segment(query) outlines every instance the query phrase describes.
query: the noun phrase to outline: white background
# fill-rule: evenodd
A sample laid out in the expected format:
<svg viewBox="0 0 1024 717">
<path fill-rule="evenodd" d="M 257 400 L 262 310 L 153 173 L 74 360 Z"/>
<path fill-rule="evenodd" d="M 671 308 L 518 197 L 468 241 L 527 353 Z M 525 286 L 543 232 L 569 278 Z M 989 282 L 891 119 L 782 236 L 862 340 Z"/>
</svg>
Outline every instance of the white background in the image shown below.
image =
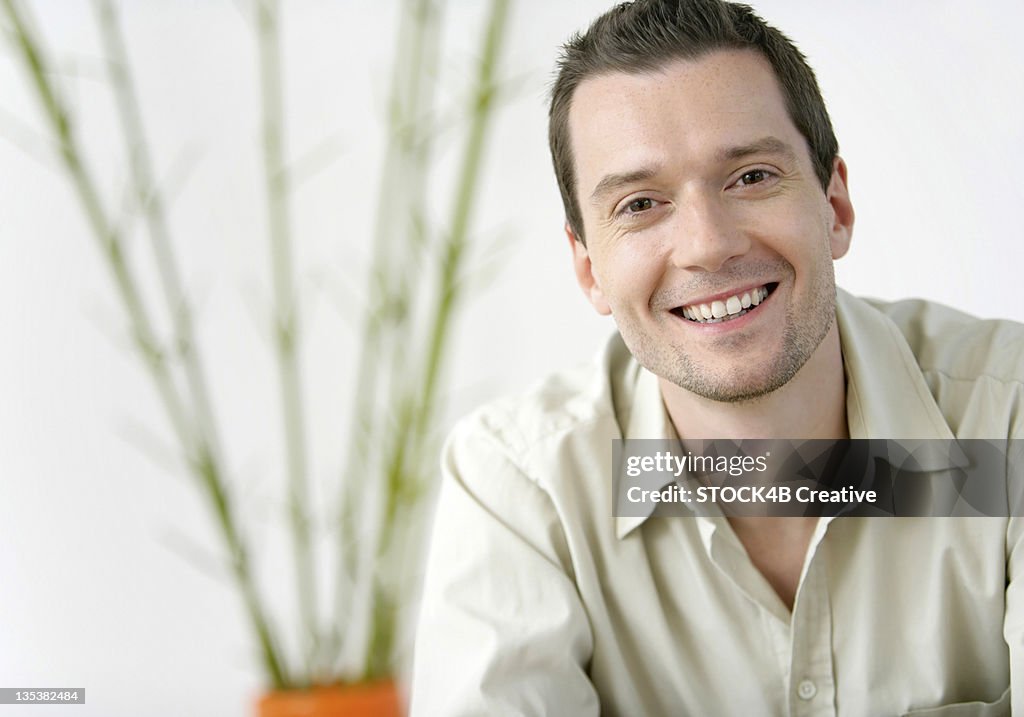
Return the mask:
<svg viewBox="0 0 1024 717">
<path fill-rule="evenodd" d="M 33 707 L 32 715 L 246 715 L 259 689 L 259 672 L 238 599 L 224 579 L 210 577 L 181 555 L 186 542 L 214 554 L 219 547 L 204 505 L 186 479 L 155 461 L 169 435 L 153 393 L 127 343 L 122 311 L 65 178 L 23 127 L 41 131 L 42 120 L 11 47 L 5 46 L 0 64 L 0 687 L 85 686 L 86 707 Z M 756 9 L 798 42 L 818 74 L 849 169 L 857 222 L 852 251 L 836 265 L 840 285 L 860 295 L 934 298 L 986 317 L 1024 318 L 1021 296 L 1024 73 L 1024 4 L 1011 0 L 971 4 L 949 0 L 850 3 L 765 0 Z M 201 328 L 236 477 L 275 606 L 291 615 L 290 574 L 275 540 L 281 498 L 276 393 L 265 330 L 269 291 L 258 139 L 258 102 L 254 37 L 241 0 L 131 0 L 123 18 L 158 168 L 176 190 L 171 215 L 191 289 L 200 299 Z M 464 309 L 452 369 L 451 414 L 591 355 L 612 324 L 595 316 L 575 286 L 561 229 L 561 207 L 546 148 L 546 92 L 558 44 L 606 7 L 606 2 L 515 1 L 503 73 L 520 81 L 497 121 L 474 224 L 475 252 L 484 287 Z M 344 432 L 342 413 L 357 345 L 354 332 L 374 210 L 394 21 L 393 2 L 285 2 L 285 52 L 290 154 L 296 158 L 328 137 L 339 150 L 337 161 L 297 189 L 295 224 L 304 302 L 311 313 L 305 359 L 317 477 L 328 484 L 337 473 Z M 125 171 L 111 107 L 100 73 L 95 27 L 88 2 L 41 0 L 32 4 L 50 50 L 55 50 L 95 168 L 115 202 Z M 454 0 L 446 15 L 442 88 L 448 107 L 467 87 L 483 2 Z M 453 134 L 437 177 L 439 222 L 445 215 L 457 143 Z M 19 710 L 0 706 L 0 717 Z"/>
</svg>

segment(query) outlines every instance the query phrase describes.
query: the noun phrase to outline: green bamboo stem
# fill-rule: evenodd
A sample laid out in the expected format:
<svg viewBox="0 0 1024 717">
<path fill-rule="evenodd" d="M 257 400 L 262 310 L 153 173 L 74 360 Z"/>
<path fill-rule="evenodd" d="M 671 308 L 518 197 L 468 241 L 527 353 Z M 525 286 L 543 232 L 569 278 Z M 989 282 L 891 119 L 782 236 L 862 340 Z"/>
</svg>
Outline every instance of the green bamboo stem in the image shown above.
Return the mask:
<svg viewBox="0 0 1024 717">
<path fill-rule="evenodd" d="M 371 590 L 374 570 L 372 543 L 361 550 L 354 530 L 361 507 L 365 516 L 364 487 L 366 475 L 381 476 L 383 466 L 371 463 L 368 448 L 393 441 L 394 388 L 399 374 L 408 370 L 409 356 L 399 342 L 408 342 L 416 296 L 423 278 L 421 257 L 425 246 L 426 185 L 433 128 L 429 115 L 434 99 L 441 3 L 434 0 L 408 0 L 401 11 L 388 102 L 389 139 L 379 189 L 367 308 L 363 329 L 342 484 L 341 541 L 335 596 L 336 622 L 345 625 L 352 602 L 358 602 L 350 586 Z M 344 638 L 359 639 L 350 633 Z"/>
<path fill-rule="evenodd" d="M 426 195 L 428 172 L 434 133 L 433 118 L 429 116 L 437 84 L 433 75 L 436 69 L 441 5 L 433 0 L 414 0 L 410 8 L 415 28 L 411 41 L 410 66 L 405 74 L 408 80 L 404 93 L 407 105 L 396 139 L 401 148 L 403 187 L 401 224 L 390 240 L 390 251 L 398 254 L 384 268 L 388 279 L 388 302 L 392 307 L 390 331 L 385 332 L 383 351 L 387 370 L 382 372 L 382 379 L 390 389 L 400 386 L 408 376 L 408 363 L 404 346 L 408 345 L 418 296 L 426 273 L 422 269 L 423 254 L 428 241 L 426 226 L 428 209 Z M 393 410 L 394 401 L 393 396 L 381 406 L 388 412 Z M 381 196 L 381 208 L 386 210 L 387 194 Z"/>
<path fill-rule="evenodd" d="M 431 81 L 424 57 L 436 52 L 436 39 L 439 35 L 430 24 L 431 0 L 419 0 L 413 9 L 420 31 L 416 33 L 414 55 L 417 66 L 425 69 L 412 73 L 409 92 L 412 98 L 406 151 L 409 167 L 406 171 L 408 196 L 404 230 L 400 236 L 402 261 L 398 262 L 392 274 L 392 303 L 406 309 L 396 320 L 393 330 L 386 334 L 382 352 L 388 369 L 380 379 L 385 382 L 388 399 L 383 406 L 390 424 L 386 433 L 377 436 L 385 441 L 403 443 L 408 439 L 398 419 L 405 409 L 410 381 L 418 373 L 418 365 L 411 370 L 407 358 L 407 345 L 419 339 L 414 333 L 415 308 L 428 273 L 423 270 L 423 254 L 429 240 L 425 226 L 428 212 L 427 177 L 435 128 L 422 119 L 426 98 L 420 98 L 425 88 L 433 88 L 437 84 Z M 390 533 L 394 533 L 395 525 L 392 520 L 382 527 Z M 417 363 L 422 360 L 419 353 Z M 433 99 L 432 92 L 427 97 Z"/>
<path fill-rule="evenodd" d="M 289 515 L 291 524 L 296 574 L 296 585 L 300 617 L 309 640 L 305 654 L 306 674 L 315 678 L 315 662 L 321 640 L 317 617 L 317 583 L 314 567 L 315 563 L 309 525 L 310 507 L 302 387 L 298 357 L 300 335 L 298 297 L 293 282 L 292 250 L 290 238 L 290 203 L 289 180 L 284 157 L 283 97 L 277 0 L 256 0 L 258 27 L 262 109 L 262 128 L 275 313 L 274 336 L 279 377 L 289 490 Z"/>
<path fill-rule="evenodd" d="M 102 44 L 107 56 L 109 73 L 127 150 L 137 202 L 146 220 L 165 303 L 169 310 L 174 328 L 174 349 L 183 366 L 190 393 L 194 403 L 194 420 L 198 423 L 200 435 L 205 436 L 215 456 L 221 455 L 219 435 L 211 404 L 200 346 L 195 336 L 191 305 L 185 293 L 172 243 L 162 195 L 157 185 L 146 137 L 123 38 L 114 6 L 109 0 L 94 0 Z"/>
<path fill-rule="evenodd" d="M 398 51 L 392 71 L 388 105 L 389 138 L 379 186 L 374 235 L 374 251 L 369 272 L 368 306 L 364 323 L 351 415 L 352 423 L 347 444 L 343 486 L 359 486 L 367 468 L 367 452 L 373 438 L 381 429 L 380 407 L 388 402 L 379 400 L 383 382 L 379 379 L 382 360 L 381 344 L 385 333 L 400 323 L 401 309 L 395 295 L 402 283 L 393 264 L 395 245 L 399 237 L 394 225 L 409 212 L 410 150 L 416 143 L 410 139 L 421 110 L 429 101 L 426 97 L 417 102 L 419 77 L 430 65 L 418 50 L 425 46 L 421 36 L 432 33 L 415 6 L 427 4 L 420 0 L 405 0 L 408 7 L 402 9 L 395 45 Z M 353 502 L 351 498 L 341 514 L 348 515 Z M 350 529 L 354 521 L 343 520 L 343 529 Z M 409 265 L 416 266 L 416 261 L 408 261 Z"/>
<path fill-rule="evenodd" d="M 248 579 L 249 565 L 243 541 L 239 538 L 229 506 L 220 469 L 219 434 L 213 412 L 199 343 L 195 337 L 191 306 L 183 288 L 161 193 L 157 185 L 123 37 L 114 6 L 109 0 L 95 0 L 101 38 L 107 57 L 110 77 L 127 148 L 138 203 L 146 219 L 165 301 L 174 324 L 174 348 L 183 366 L 190 393 L 194 401 L 194 419 L 198 424 L 198 434 L 204 437 L 201 452 L 210 449 L 210 458 L 200 456 L 197 470 L 213 503 L 232 558 L 233 570 L 246 576 L 239 584 L 248 609 L 262 615 L 263 609 L 252 580 Z M 265 618 L 254 622 L 259 641 L 273 653 L 277 651 Z M 281 660 L 275 653 L 273 663 Z"/>
<path fill-rule="evenodd" d="M 509 0 L 493 0 L 473 104 L 473 119 L 466 147 L 459 185 L 454 204 L 452 228 L 442 261 L 441 288 L 437 310 L 432 314 L 435 318 L 430 334 L 427 367 L 424 373 L 415 425 L 417 433 L 421 433 L 431 416 L 443 354 L 447 341 L 451 319 L 458 294 L 459 274 L 463 261 L 474 204 L 473 200 L 479 179 L 487 133 L 489 129 L 496 97 L 495 76 L 500 47 L 509 7 Z"/>
<path fill-rule="evenodd" d="M 340 491 L 340 532 L 339 567 L 335 588 L 336 623 L 345 625 L 345 615 L 349 607 L 349 585 L 358 571 L 356 524 L 362 490 L 362 476 L 367 475 L 367 462 L 370 438 L 375 433 L 378 383 L 376 379 L 380 336 L 383 326 L 386 297 L 385 282 L 382 275 L 387 257 L 387 237 L 396 214 L 385 200 L 398 176 L 399 148 L 397 142 L 388 140 L 378 192 L 378 201 L 374 233 L 374 252 L 368 275 L 367 307 L 363 324 L 350 419 Z M 401 80 L 406 67 L 409 44 L 404 41 L 409 29 L 409 14 L 402 9 L 399 13 L 399 22 L 395 45 L 397 51 L 390 81 L 388 108 L 389 137 L 394 137 L 401 120 Z"/>
<path fill-rule="evenodd" d="M 394 524 L 398 507 L 414 476 L 420 476 L 418 465 L 411 473 L 409 456 L 421 456 L 429 422 L 433 415 L 438 381 L 451 324 L 459 293 L 459 275 L 465 251 L 476 189 L 495 98 L 495 73 L 509 6 L 508 0 L 492 0 L 472 101 L 472 119 L 459 173 L 458 188 L 452 210 L 451 229 L 442 248 L 439 282 L 431 327 L 427 335 L 427 357 L 422 375 L 409 389 L 409 394 L 401 400 L 393 450 L 386 467 L 386 491 L 381 525 L 385 528 Z M 385 654 L 391 654 L 395 634 L 394 613 L 378 600 L 371 614 L 371 635 L 364 668 L 372 676 L 382 668 L 379 655 L 386 646 Z M 390 547 L 391 533 L 382 529 L 378 534 L 375 554 L 378 562 L 383 562 Z"/>
<path fill-rule="evenodd" d="M 260 642 L 265 667 L 274 687 L 283 687 L 288 681 L 284 668 L 278 657 L 274 639 L 261 602 L 255 588 L 243 539 L 237 531 L 219 467 L 206 442 L 190 430 L 189 416 L 172 378 L 164 352 L 160 347 L 147 309 L 124 255 L 122 237 L 104 210 L 95 182 L 85 166 L 73 129 L 71 118 L 51 83 L 40 44 L 35 39 L 14 0 L 2 0 L 4 9 L 13 27 L 16 43 L 47 118 L 58 139 L 60 155 L 96 240 L 112 274 L 117 291 L 128 315 L 135 344 L 153 382 L 178 441 L 188 458 L 190 469 L 200 477 L 212 503 L 231 556 L 232 573 L 243 594 L 248 614 Z"/>
<path fill-rule="evenodd" d="M 408 429 L 414 438 L 412 445 L 418 447 L 424 438 L 426 429 L 436 407 L 437 386 L 452 319 L 459 295 L 460 278 L 474 202 L 485 145 L 496 97 L 495 74 L 505 22 L 508 14 L 509 0 L 492 0 L 487 29 L 472 102 L 472 119 L 460 170 L 458 187 L 452 211 L 451 229 L 442 250 L 440 284 L 436 298 L 437 306 L 431 314 L 433 321 L 429 331 L 425 366 L 421 379 L 414 385 L 415 407 L 407 426 L 403 422 L 399 435 Z M 396 489 L 390 493 L 397 498 L 400 492 L 400 481 L 405 472 L 403 460 L 396 460 L 393 478 Z M 386 514 L 390 518 L 394 514 L 395 502 L 392 498 Z M 400 446 L 396 456 L 404 459 L 405 450 Z"/>
</svg>

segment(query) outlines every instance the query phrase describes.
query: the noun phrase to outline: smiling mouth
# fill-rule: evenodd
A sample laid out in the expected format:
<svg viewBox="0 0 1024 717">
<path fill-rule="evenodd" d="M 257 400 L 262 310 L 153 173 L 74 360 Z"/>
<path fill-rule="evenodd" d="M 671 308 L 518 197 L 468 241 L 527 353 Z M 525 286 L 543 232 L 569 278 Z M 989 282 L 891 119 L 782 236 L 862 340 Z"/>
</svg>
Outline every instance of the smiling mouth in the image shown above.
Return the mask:
<svg viewBox="0 0 1024 717">
<path fill-rule="evenodd" d="M 754 311 L 778 286 L 777 281 L 726 298 L 708 303 L 694 304 L 677 307 L 671 310 L 673 314 L 692 322 L 702 324 L 709 324 L 727 322 Z"/>
</svg>

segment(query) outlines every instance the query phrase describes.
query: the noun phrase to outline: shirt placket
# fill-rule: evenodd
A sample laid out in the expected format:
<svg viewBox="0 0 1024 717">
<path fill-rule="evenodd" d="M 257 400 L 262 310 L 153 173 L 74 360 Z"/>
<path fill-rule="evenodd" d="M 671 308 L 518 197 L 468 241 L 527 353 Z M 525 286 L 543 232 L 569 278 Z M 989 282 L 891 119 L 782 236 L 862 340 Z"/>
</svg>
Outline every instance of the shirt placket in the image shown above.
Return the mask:
<svg viewBox="0 0 1024 717">
<path fill-rule="evenodd" d="M 758 613 L 745 617 L 751 625 L 760 624 L 765 641 L 757 648 L 762 658 L 754 672 L 758 677 L 760 697 L 764 702 L 762 710 L 756 710 L 748 713 L 755 716 L 776 717 L 783 714 L 789 702 L 787 692 L 792 641 L 790 631 L 790 615 L 784 604 L 749 560 L 743 547 L 722 515 L 711 518 L 703 517 L 697 519 L 704 545 L 712 562 L 726 579 L 749 600 L 749 604 Z"/>
<path fill-rule="evenodd" d="M 823 717 L 836 715 L 835 677 L 832 644 L 832 614 L 828 589 L 823 524 L 816 533 L 810 556 L 800 584 L 791 619 L 791 640 L 788 699 L 790 717 Z"/>
</svg>

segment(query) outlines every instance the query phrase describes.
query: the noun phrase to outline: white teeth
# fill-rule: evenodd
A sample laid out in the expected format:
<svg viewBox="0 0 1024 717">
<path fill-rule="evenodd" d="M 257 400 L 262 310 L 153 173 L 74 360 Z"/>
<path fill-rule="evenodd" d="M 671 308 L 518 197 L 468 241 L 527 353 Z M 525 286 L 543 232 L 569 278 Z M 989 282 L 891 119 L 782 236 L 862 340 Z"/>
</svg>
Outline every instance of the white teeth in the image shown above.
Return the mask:
<svg viewBox="0 0 1024 717">
<path fill-rule="evenodd" d="M 688 319 L 701 323 L 715 323 L 742 315 L 750 308 L 758 306 L 768 295 L 768 291 L 764 286 L 746 292 L 729 297 L 725 300 L 718 300 L 710 303 L 698 304 L 682 307 L 681 314 Z"/>
</svg>

